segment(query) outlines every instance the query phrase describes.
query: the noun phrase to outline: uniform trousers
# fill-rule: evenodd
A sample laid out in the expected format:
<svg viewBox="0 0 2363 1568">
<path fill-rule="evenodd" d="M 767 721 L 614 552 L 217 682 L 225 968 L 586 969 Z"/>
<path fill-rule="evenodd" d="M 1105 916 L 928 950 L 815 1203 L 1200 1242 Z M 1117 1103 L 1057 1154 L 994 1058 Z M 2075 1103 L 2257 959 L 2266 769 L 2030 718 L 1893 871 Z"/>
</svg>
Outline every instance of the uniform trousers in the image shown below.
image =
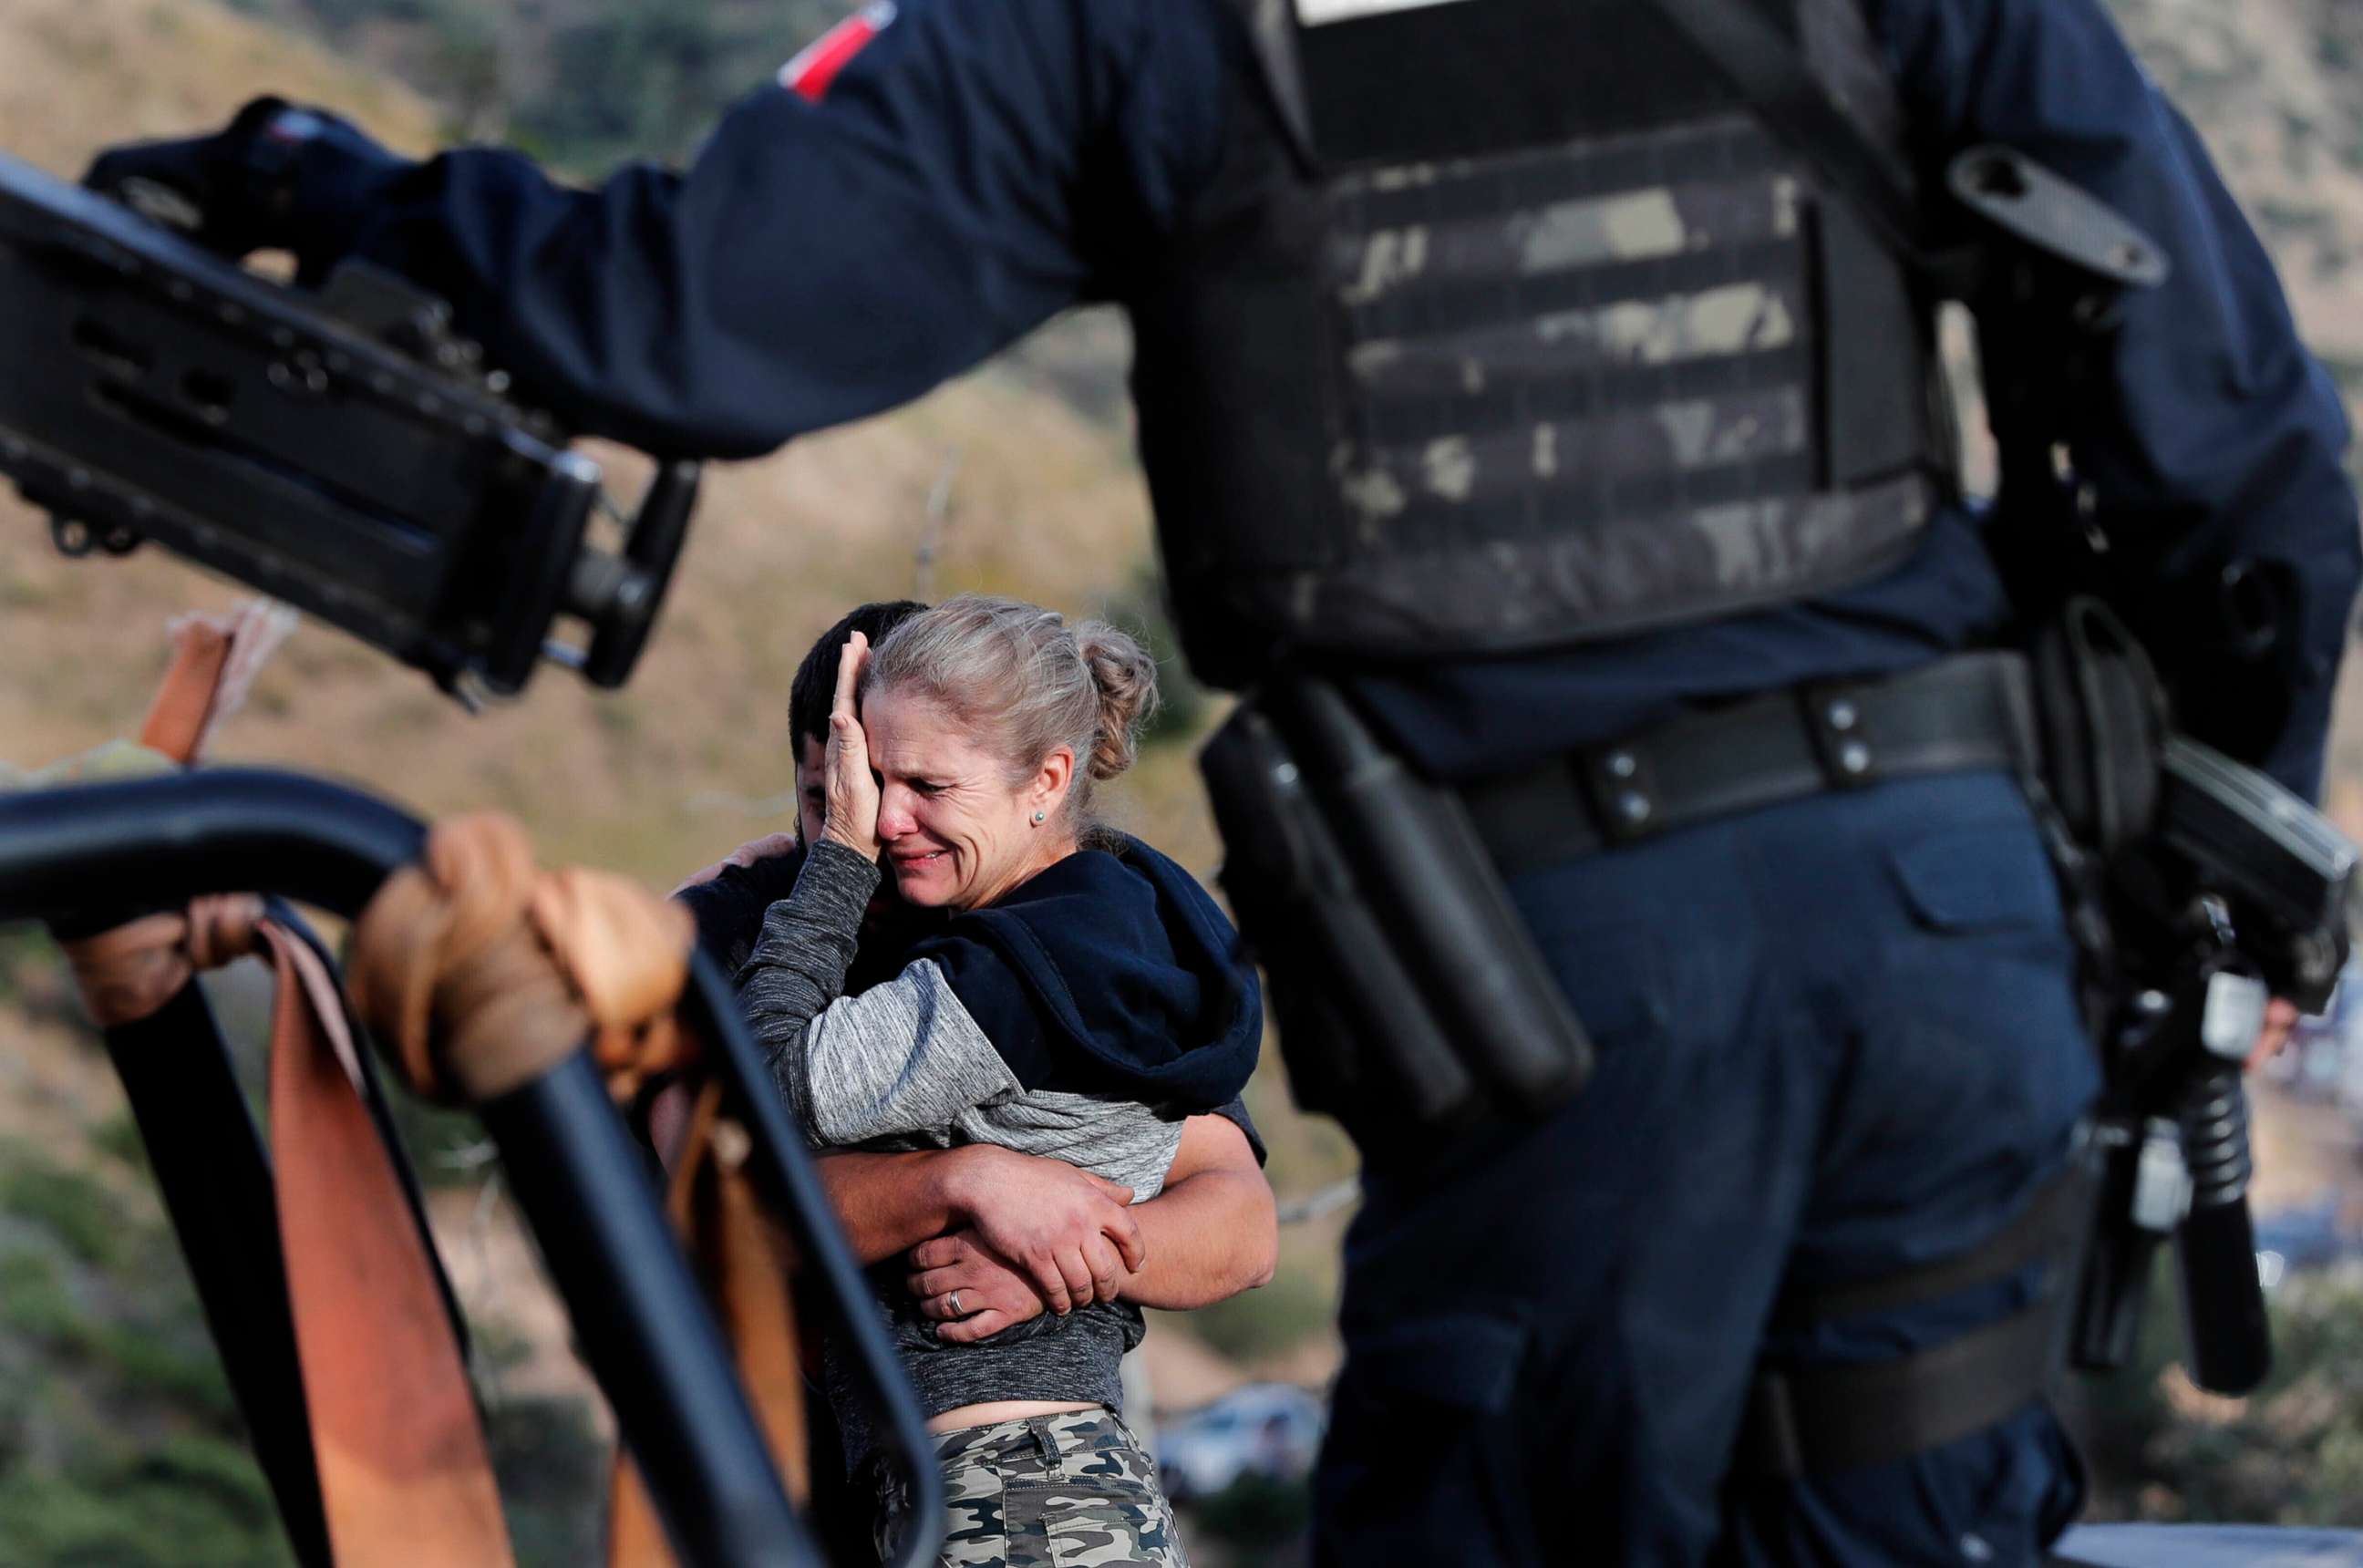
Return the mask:
<svg viewBox="0 0 2363 1568">
<path fill-rule="evenodd" d="M 1790 1483 L 1729 1475 L 1752 1370 L 1767 1351 L 1812 1362 L 1879 1360 L 1934 1345 L 2008 1315 L 2034 1297 L 2040 1270 L 1923 1305 L 1806 1329 L 1775 1312 L 1783 1285 L 1881 1277 L 1963 1251 L 1996 1233 L 2059 1171 L 2099 1076 L 2074 995 L 2075 960 L 2051 867 L 2020 789 L 2001 773 L 1964 773 L 1865 785 L 1714 820 L 1558 863 L 1509 868 L 1511 895 L 1598 1048 L 1597 1071 L 1581 1094 L 1542 1119 L 1491 1126 L 1431 1148 L 1364 1148 L 1366 1201 L 1348 1240 L 1341 1325 L 1348 1353 L 1316 1480 L 1315 1561 L 1325 1564 L 2034 1563 L 2081 1502 L 2082 1473 L 2065 1435 L 2039 1398 L 1991 1428 L 1922 1454 Z"/>
</svg>

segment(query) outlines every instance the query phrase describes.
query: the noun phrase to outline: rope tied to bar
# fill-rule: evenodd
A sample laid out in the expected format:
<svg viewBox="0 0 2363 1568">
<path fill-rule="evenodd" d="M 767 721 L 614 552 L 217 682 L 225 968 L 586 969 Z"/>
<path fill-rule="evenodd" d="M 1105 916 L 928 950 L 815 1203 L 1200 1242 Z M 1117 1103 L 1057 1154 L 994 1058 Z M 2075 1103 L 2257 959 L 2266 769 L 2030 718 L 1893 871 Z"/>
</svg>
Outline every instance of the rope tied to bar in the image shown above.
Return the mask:
<svg viewBox="0 0 2363 1568">
<path fill-rule="evenodd" d="M 399 872 L 379 891 L 356 925 L 348 984 L 356 1007 L 418 1093 L 444 1103 L 483 1102 L 520 1086 L 557 1065 L 590 1036 L 594 1058 L 619 1098 L 629 1099 L 649 1074 L 682 1065 L 692 1050 L 673 1019 L 694 926 L 685 907 L 657 899 L 624 877 L 585 869 L 539 873 L 523 828 L 497 814 L 475 814 L 437 825 L 421 865 Z"/>
<path fill-rule="evenodd" d="M 394 1153 L 382 1143 L 361 1094 L 364 1074 L 331 967 L 248 894 L 211 895 L 63 945 L 93 1018 L 110 1030 L 153 1016 L 203 971 L 250 954 L 273 962 L 278 984 L 270 1052 L 270 1136 L 287 1291 L 326 1524 L 339 1568 L 429 1562 L 495 1568 L 514 1562 L 470 1383 L 437 1285 L 432 1237 L 410 1221 Z M 431 834 L 424 863 L 390 878 L 357 925 L 349 995 L 414 1089 L 443 1103 L 481 1103 L 532 1082 L 585 1042 L 616 1099 L 628 1103 L 652 1076 L 694 1063 L 696 1043 L 674 1020 L 694 930 L 687 910 L 607 873 L 537 871 L 523 828 L 503 817 L 456 818 Z M 809 1468 L 788 1248 L 745 1173 L 749 1137 L 723 1114 L 720 1084 L 702 1084 L 666 1203 L 716 1307 L 782 1477 L 799 1503 L 808 1494 Z M 193 763 L 294 619 L 284 609 L 258 603 L 227 618 L 184 617 L 174 623 L 175 656 L 136 746 L 121 740 L 22 780 L 36 784 L 167 772 Z M 671 1562 L 650 1501 L 619 1456 L 610 1525 L 610 1562 L 638 1568 Z"/>
<path fill-rule="evenodd" d="M 224 616 L 183 615 L 169 623 L 173 656 L 144 721 L 138 746 L 116 740 L 33 777 L 39 783 L 165 772 L 196 763 L 224 720 L 239 710 L 262 665 L 294 628 L 294 611 L 267 600 L 254 600 Z M 222 895 L 197 898 L 185 911 L 154 914 L 62 945 L 87 1010 L 102 1029 L 134 1023 L 152 1015 L 178 994 L 194 974 L 263 951 L 257 928 L 262 917 L 262 901 L 250 895 Z"/>
<path fill-rule="evenodd" d="M 103 1029 L 133 1023 L 151 1016 L 177 995 L 196 973 L 219 969 L 238 958 L 261 954 L 262 948 L 258 928 L 263 917 L 263 900 L 251 894 L 205 895 L 193 900 L 184 912 L 152 914 L 93 936 L 62 943 L 72 973 L 93 1021 Z"/>
</svg>

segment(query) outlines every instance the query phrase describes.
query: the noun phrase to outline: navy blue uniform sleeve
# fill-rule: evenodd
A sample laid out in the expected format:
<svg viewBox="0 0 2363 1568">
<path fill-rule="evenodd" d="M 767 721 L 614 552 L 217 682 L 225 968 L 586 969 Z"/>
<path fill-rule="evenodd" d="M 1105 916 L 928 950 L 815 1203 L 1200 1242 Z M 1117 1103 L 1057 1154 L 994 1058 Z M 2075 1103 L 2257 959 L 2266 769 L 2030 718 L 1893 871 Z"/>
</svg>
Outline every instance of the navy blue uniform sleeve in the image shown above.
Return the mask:
<svg viewBox="0 0 2363 1568">
<path fill-rule="evenodd" d="M 2175 685 L 2196 695 L 2180 716 L 2193 731 L 2312 796 L 2319 790 L 2333 684 L 2363 560 L 2354 494 L 2340 462 L 2349 434 L 2335 386 L 2300 342 L 2272 264 L 2189 124 L 2146 76 L 2097 0 L 1870 0 L 1869 11 L 1897 62 L 1907 114 L 1932 172 L 1949 153 L 1980 141 L 2000 141 L 2026 152 L 2128 215 L 2170 253 L 2172 279 L 2128 298 L 2102 395 L 2082 408 L 2083 427 L 2067 433 L 2081 473 L 2091 482 L 2113 548 L 2132 550 L 2141 581 L 2128 590 L 2160 606 L 2206 604 L 2224 567 L 2245 560 L 2281 585 L 2282 642 L 2275 657 L 2226 676 L 2222 654 L 2185 614 L 2142 624 L 2141 606 L 2124 605 Z"/>
<path fill-rule="evenodd" d="M 782 83 L 765 84 L 730 110 L 685 172 L 630 166 L 591 191 L 557 184 L 520 154 L 488 148 L 453 150 L 423 163 L 351 154 L 311 161 L 295 192 L 302 228 L 294 246 L 310 270 L 349 254 L 387 265 L 452 301 L 460 325 L 576 428 L 660 451 L 738 456 L 908 400 L 994 351 L 1067 306 L 1104 294 L 1114 259 L 1165 226 L 1219 157 L 1226 45 L 1215 0 L 905 0 L 871 12 L 891 18 L 813 100 Z"/>
<path fill-rule="evenodd" d="M 1001 955 L 989 946 L 954 932 L 926 938 L 909 951 L 904 962 L 933 961 L 961 1008 L 993 1046 L 1025 1091 L 1087 1091 L 1099 1086 L 1075 1078 L 1068 1053 L 1058 1049 L 1057 1032 L 1029 991 Z"/>
<path fill-rule="evenodd" d="M 1259 1166 L 1268 1165 L 1268 1150 L 1242 1098 L 1235 1098 L 1212 1113 L 1233 1122 L 1244 1135 Z"/>
</svg>

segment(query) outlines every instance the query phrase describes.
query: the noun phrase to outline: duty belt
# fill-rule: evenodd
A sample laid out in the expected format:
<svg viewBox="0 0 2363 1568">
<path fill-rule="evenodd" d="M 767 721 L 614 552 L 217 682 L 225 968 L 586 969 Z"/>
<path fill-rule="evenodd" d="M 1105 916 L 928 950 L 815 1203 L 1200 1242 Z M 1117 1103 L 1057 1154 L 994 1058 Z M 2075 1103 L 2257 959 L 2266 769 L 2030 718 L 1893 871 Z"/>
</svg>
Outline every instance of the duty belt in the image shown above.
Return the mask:
<svg viewBox="0 0 2363 1568">
<path fill-rule="evenodd" d="M 1460 791 L 1488 852 L 1504 868 L 1550 863 L 1645 840 L 1725 815 L 1900 778 L 1991 769 L 2031 776 L 2040 762 L 2029 673 L 2021 655 L 1999 651 L 1959 655 L 1884 679 L 1810 684 L 1690 713 L 1636 736 L 1567 754 L 1527 771 L 1465 784 Z"/>
</svg>

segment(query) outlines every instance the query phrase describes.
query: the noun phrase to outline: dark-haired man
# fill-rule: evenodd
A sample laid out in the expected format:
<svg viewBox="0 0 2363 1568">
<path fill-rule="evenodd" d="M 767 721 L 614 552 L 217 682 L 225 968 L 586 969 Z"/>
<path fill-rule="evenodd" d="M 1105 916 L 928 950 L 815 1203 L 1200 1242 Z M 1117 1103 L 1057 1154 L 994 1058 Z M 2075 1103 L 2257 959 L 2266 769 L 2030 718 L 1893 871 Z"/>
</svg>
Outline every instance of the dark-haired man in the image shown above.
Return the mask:
<svg viewBox="0 0 2363 1568">
<path fill-rule="evenodd" d="M 793 780 L 798 816 L 798 832 L 771 834 L 741 845 L 725 859 L 691 874 L 674 893 L 696 916 L 700 942 L 725 969 L 733 973 L 745 962 L 770 905 L 792 892 L 802 862 L 800 845 L 816 840 L 822 829 L 825 808 L 823 781 L 829 717 L 839 651 L 851 634 L 860 632 L 874 649 L 896 626 L 927 607 L 915 600 L 869 602 L 846 614 L 815 641 L 801 662 L 791 683 L 789 710 Z M 893 898 L 891 878 L 882 884 L 871 906 L 871 920 L 911 914 Z"/>
</svg>

